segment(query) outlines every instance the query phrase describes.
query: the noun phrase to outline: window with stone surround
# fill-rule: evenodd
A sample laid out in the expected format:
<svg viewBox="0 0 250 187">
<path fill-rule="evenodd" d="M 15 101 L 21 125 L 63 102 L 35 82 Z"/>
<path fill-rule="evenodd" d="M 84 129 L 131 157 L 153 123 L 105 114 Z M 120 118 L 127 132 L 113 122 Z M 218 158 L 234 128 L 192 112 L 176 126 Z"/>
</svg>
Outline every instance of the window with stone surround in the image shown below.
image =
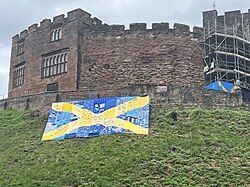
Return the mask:
<svg viewBox="0 0 250 187">
<path fill-rule="evenodd" d="M 62 39 L 62 28 L 57 28 L 52 30 L 51 31 L 51 40 L 52 42 L 57 41 Z"/>
<path fill-rule="evenodd" d="M 13 76 L 13 87 L 15 88 L 20 86 L 24 84 L 24 80 L 25 68 L 25 62 L 21 63 L 18 65 L 14 67 Z"/>
<path fill-rule="evenodd" d="M 45 78 L 58 75 L 65 73 L 67 73 L 68 69 L 68 53 L 66 52 L 58 54 L 54 55 L 53 55 L 43 58 L 42 65 L 42 78 Z"/>
<path fill-rule="evenodd" d="M 48 84 L 47 87 L 47 91 L 58 91 L 59 87 L 58 83 L 51 83 L 53 84 Z"/>
<path fill-rule="evenodd" d="M 24 42 L 20 42 L 22 43 L 18 43 L 17 46 L 17 55 L 20 55 L 24 53 Z"/>
</svg>

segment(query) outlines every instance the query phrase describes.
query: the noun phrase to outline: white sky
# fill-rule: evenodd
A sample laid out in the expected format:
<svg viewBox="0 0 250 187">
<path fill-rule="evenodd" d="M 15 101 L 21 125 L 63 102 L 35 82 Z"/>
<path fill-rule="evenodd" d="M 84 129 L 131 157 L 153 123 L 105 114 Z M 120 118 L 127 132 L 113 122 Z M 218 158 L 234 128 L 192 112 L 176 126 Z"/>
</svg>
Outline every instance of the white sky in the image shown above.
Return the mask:
<svg viewBox="0 0 250 187">
<path fill-rule="evenodd" d="M 76 8 L 80 8 L 92 14 L 93 17 L 97 17 L 108 24 L 123 24 L 128 28 L 129 23 L 138 22 L 147 22 L 149 28 L 153 22 L 169 22 L 171 27 L 175 22 L 187 24 L 191 26 L 197 25 L 198 26 L 202 26 L 202 11 L 212 9 L 213 0 L 0 0 L 0 10 L 1 14 L 0 19 L 0 94 L 7 93 L 8 78 L 10 55 L 11 41 L 11 37 L 23 30 L 27 28 L 34 23 L 38 23 L 45 18 L 51 18 L 54 16 L 61 14 L 66 14 L 67 12 Z M 226 11 L 234 10 L 238 9 L 247 12 L 250 7 L 250 0 L 216 0 L 217 8 L 220 14 L 222 14 Z"/>
</svg>

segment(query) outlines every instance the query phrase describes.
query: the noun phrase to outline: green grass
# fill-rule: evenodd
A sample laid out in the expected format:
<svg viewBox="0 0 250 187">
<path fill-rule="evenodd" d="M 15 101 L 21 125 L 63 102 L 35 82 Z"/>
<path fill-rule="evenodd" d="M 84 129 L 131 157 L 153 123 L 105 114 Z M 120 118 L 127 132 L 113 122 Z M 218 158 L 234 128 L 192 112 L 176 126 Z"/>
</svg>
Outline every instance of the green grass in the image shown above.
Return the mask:
<svg viewBox="0 0 250 187">
<path fill-rule="evenodd" d="M 62 141 L 53 141 L 41 142 L 46 117 L 35 117 L 33 112 L 4 111 L 0 112 L 0 186 L 68 186 L 148 186 L 152 187 L 163 186 L 250 186 L 250 142 L 249 138 L 250 112 L 238 111 L 216 110 L 212 111 L 197 109 L 192 110 L 174 111 L 157 111 L 152 114 L 150 136 L 126 135 L 116 135 L 91 138 L 74 139 Z M 177 115 L 178 121 L 171 119 Z"/>
</svg>

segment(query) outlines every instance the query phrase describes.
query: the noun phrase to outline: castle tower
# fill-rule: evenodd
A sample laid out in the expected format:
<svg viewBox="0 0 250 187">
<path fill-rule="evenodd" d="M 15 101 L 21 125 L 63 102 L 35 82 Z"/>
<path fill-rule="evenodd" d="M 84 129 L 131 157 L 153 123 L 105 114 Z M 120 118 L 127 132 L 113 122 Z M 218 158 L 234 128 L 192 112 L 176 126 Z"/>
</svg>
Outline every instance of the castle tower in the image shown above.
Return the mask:
<svg viewBox="0 0 250 187">
<path fill-rule="evenodd" d="M 27 29 L 18 34 L 12 38 L 12 45 L 10 66 L 9 89 L 9 97 L 16 97 L 41 93 L 49 91 L 66 90 L 76 90 L 78 86 L 78 78 L 77 74 L 81 58 L 80 48 L 82 44 L 80 41 L 80 31 L 85 27 L 94 24 L 90 14 L 80 9 L 77 9 L 67 13 L 67 18 L 63 15 L 55 16 L 52 21 L 49 19 L 45 19 L 38 24 L 34 24 Z"/>
<path fill-rule="evenodd" d="M 207 89 L 218 89 L 220 90 L 222 86 L 225 91 L 232 92 L 232 88 L 236 85 L 240 86 L 244 90 L 250 90 L 250 10 L 246 13 L 242 13 L 238 9 L 237 11 L 225 12 L 225 15 L 218 15 L 218 11 L 214 10 L 203 12 L 204 41 L 204 45 L 205 53 L 204 62 L 205 66 L 204 70 Z"/>
</svg>

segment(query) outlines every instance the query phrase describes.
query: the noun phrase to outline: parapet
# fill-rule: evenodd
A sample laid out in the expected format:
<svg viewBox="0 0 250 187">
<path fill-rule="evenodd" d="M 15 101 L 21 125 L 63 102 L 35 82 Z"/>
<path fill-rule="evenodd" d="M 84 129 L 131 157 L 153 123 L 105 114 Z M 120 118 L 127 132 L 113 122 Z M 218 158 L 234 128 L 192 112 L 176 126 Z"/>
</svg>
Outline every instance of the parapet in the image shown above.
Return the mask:
<svg viewBox="0 0 250 187">
<path fill-rule="evenodd" d="M 198 39 L 202 39 L 203 37 L 204 31 L 203 27 L 199 27 L 195 26 L 193 28 L 193 37 Z"/>
<path fill-rule="evenodd" d="M 102 25 L 102 21 L 99 19 L 95 17 L 91 20 L 93 21 L 93 25 L 97 26 L 101 26 Z"/>
<path fill-rule="evenodd" d="M 51 24 L 51 20 L 49 19 L 45 19 L 40 22 L 40 27 L 47 27 Z"/>
<path fill-rule="evenodd" d="M 91 14 L 81 9 L 77 9 L 73 10 L 67 13 L 68 17 L 69 20 L 73 20 L 78 18 L 82 16 L 85 17 L 91 17 Z"/>
<path fill-rule="evenodd" d="M 147 24 L 145 23 L 131 23 L 129 26 L 130 30 L 135 31 L 145 31 L 147 28 Z"/>
<path fill-rule="evenodd" d="M 77 19 L 81 19 L 83 22 L 89 24 L 87 25 L 92 25 L 93 23 L 93 21 L 91 17 L 91 14 L 87 12 L 82 10 L 83 9 L 78 9 L 71 11 L 67 13 L 68 17 L 67 16 L 68 21 L 72 21 Z"/>
<path fill-rule="evenodd" d="M 153 23 L 152 25 L 152 29 L 155 30 L 168 30 L 169 28 L 169 23 L 165 22 L 161 22 L 163 23 Z"/>
<path fill-rule="evenodd" d="M 175 32 L 175 34 L 180 35 L 184 35 L 182 34 L 186 35 L 190 35 L 190 27 L 187 25 L 178 23 L 174 23 L 174 27 L 173 25 Z"/>
<path fill-rule="evenodd" d="M 23 38 L 25 38 L 27 36 L 28 32 L 28 30 L 26 29 L 20 33 L 20 37 Z"/>
<path fill-rule="evenodd" d="M 129 29 L 125 29 L 125 25 L 109 25 L 105 24 L 101 25 L 92 25 L 89 29 L 85 29 L 83 32 L 87 35 L 95 37 L 104 36 L 124 36 L 132 34 L 137 34 L 144 33 L 148 35 L 149 36 L 155 36 L 163 34 L 164 35 L 183 36 L 193 38 L 197 40 L 202 40 L 203 38 L 203 28 L 201 27 L 195 27 L 193 28 L 193 32 L 190 31 L 190 27 L 188 25 L 179 23 L 175 23 L 173 27 L 174 28 L 170 28 L 168 22 L 163 22 L 159 23 L 152 23 L 152 29 L 148 28 L 146 23 L 133 23 L 129 24 Z"/>
<path fill-rule="evenodd" d="M 241 15 L 241 11 L 239 10 L 235 10 L 233 11 L 229 11 L 225 12 L 225 16 L 229 18 L 232 17 L 230 18 L 234 18 L 240 15 Z"/>
<path fill-rule="evenodd" d="M 126 30 L 124 25 L 111 25 L 103 24 L 101 20 L 95 17 L 91 19 L 91 14 L 80 9 L 76 9 L 71 11 L 67 13 L 67 17 L 63 14 L 53 17 L 53 22 L 49 19 L 45 19 L 40 22 L 40 26 L 36 23 L 30 26 L 28 30 L 24 30 L 20 35 L 13 36 L 13 42 L 17 41 L 21 38 L 25 37 L 29 34 L 34 32 L 39 29 L 43 29 L 60 24 L 66 24 L 78 20 L 85 24 L 83 32 L 90 33 L 94 33 L 95 37 L 99 34 L 105 35 L 108 34 L 120 35 L 124 33 L 129 34 L 133 33 L 140 32 L 152 33 L 153 35 L 160 34 L 172 34 L 178 36 L 189 36 L 197 38 L 200 38 L 203 32 L 203 29 L 199 27 L 194 27 L 194 33 L 190 33 L 190 28 L 188 25 L 177 23 L 174 24 L 172 29 L 169 27 L 169 23 L 165 22 L 157 23 L 152 23 L 152 29 L 148 29 L 146 23 L 132 23 L 129 25 L 129 29 Z M 217 11 L 210 11 L 202 13 L 208 15 L 212 14 L 217 15 Z"/>
<path fill-rule="evenodd" d="M 207 11 L 203 11 L 202 13 L 203 15 L 203 19 L 205 17 L 217 17 L 218 15 L 218 14 L 217 10 L 211 10 Z"/>
<path fill-rule="evenodd" d="M 217 10 L 212 10 L 208 11 L 204 11 L 203 14 L 203 27 L 205 30 L 206 31 L 213 29 L 215 26 L 216 21 L 215 23 L 215 21 L 218 15 L 218 14 Z"/>
<path fill-rule="evenodd" d="M 211 31 L 217 27 L 218 30 L 218 26 L 222 30 L 225 28 L 235 28 L 242 29 L 242 26 L 245 26 L 243 27 L 248 28 L 250 24 L 249 20 L 250 18 L 250 9 L 247 11 L 249 12 L 243 13 L 239 10 L 229 11 L 225 12 L 224 15 L 218 15 L 218 12 L 215 10 L 207 11 L 203 12 L 203 26 L 206 32 L 206 34 L 209 30 Z"/>
<path fill-rule="evenodd" d="M 12 42 L 15 43 L 19 40 L 20 36 L 21 35 L 17 34 L 16 35 L 12 37 Z"/>
<path fill-rule="evenodd" d="M 53 17 L 53 21 L 52 21 L 49 19 L 45 19 L 40 22 L 40 26 L 36 23 L 32 25 L 26 30 L 22 31 L 21 33 L 16 35 L 13 37 L 12 38 L 12 42 L 16 42 L 24 38 L 29 34 L 34 32 L 39 29 L 43 29 L 49 27 L 53 25 L 63 24 L 69 22 L 76 21 L 74 20 L 79 20 L 87 25 L 94 25 L 98 26 L 102 25 L 102 21 L 97 18 L 91 18 L 91 14 L 87 13 L 89 12 L 84 11 L 81 9 L 75 9 L 77 10 L 73 10 L 67 13 L 67 17 L 63 14 Z"/>
<path fill-rule="evenodd" d="M 240 10 L 235 10 L 237 11 L 233 11 L 225 12 L 225 22 L 227 26 L 228 27 L 232 28 L 239 19 L 241 19 L 241 17 L 242 15 Z"/>
<path fill-rule="evenodd" d="M 116 32 L 121 32 L 125 30 L 125 26 L 123 25 L 109 25 L 109 31 Z"/>
<path fill-rule="evenodd" d="M 65 16 L 66 15 L 63 14 L 53 17 L 53 22 L 56 23 L 62 23 L 64 20 Z"/>
<path fill-rule="evenodd" d="M 34 31 L 38 28 L 38 24 L 36 23 L 32 25 L 28 28 L 29 33 Z"/>
</svg>

